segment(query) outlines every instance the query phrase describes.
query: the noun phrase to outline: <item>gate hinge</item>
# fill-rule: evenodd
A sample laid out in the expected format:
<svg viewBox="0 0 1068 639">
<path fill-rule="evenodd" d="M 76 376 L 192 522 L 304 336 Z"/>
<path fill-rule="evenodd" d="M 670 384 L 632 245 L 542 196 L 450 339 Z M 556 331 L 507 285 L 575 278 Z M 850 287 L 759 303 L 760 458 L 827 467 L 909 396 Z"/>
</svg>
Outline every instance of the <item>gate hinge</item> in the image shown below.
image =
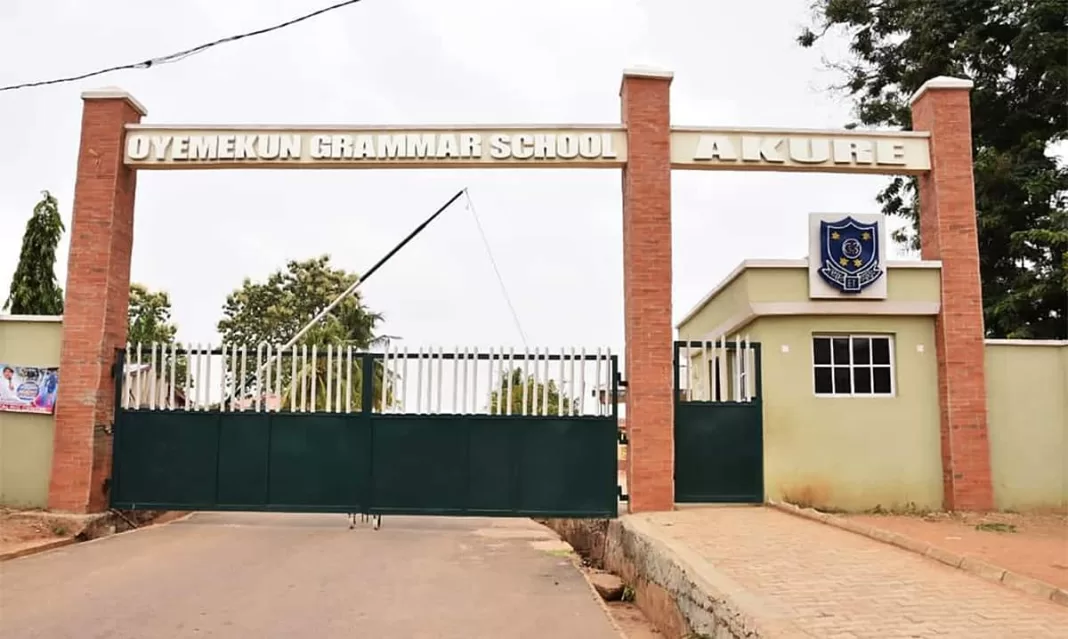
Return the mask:
<svg viewBox="0 0 1068 639">
<path fill-rule="evenodd" d="M 100 431 L 109 436 L 113 434 L 113 424 L 97 424 L 95 428 Z"/>
<path fill-rule="evenodd" d="M 624 445 L 629 444 L 626 432 L 621 429 L 618 433 L 618 443 Z"/>
<path fill-rule="evenodd" d="M 617 485 L 617 495 L 618 501 L 625 502 L 629 502 L 629 495 L 624 493 L 622 486 Z"/>
</svg>

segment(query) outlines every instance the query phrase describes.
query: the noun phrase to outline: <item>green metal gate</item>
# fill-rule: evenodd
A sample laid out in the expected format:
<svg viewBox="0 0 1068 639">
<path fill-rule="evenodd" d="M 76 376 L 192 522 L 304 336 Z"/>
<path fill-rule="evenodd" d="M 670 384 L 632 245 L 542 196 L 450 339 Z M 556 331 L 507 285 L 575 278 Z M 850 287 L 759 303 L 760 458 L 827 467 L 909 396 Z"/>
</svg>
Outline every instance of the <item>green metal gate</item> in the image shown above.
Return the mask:
<svg viewBox="0 0 1068 639">
<path fill-rule="evenodd" d="M 280 351 L 261 346 L 255 353 L 239 348 L 181 351 L 172 346 L 130 348 L 118 354 L 116 370 L 116 414 L 110 499 L 112 507 L 124 509 L 321 512 L 388 514 L 565 517 L 615 517 L 617 513 L 617 407 L 596 401 L 597 390 L 618 389 L 618 358 L 608 353 L 479 351 L 355 352 L 346 347 L 302 347 Z"/>
<path fill-rule="evenodd" d="M 674 342 L 674 381 L 675 501 L 679 503 L 761 503 L 764 499 L 760 344 L 743 340 L 729 341 L 722 339 L 716 342 Z"/>
</svg>

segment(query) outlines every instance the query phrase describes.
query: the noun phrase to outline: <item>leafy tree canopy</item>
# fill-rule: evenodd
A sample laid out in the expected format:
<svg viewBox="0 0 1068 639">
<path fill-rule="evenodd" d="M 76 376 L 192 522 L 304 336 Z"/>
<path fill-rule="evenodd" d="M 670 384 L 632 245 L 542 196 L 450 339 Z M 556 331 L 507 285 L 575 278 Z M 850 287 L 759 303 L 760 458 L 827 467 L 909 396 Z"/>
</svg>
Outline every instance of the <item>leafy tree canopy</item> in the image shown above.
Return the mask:
<svg viewBox="0 0 1068 639">
<path fill-rule="evenodd" d="M 1051 154 L 1051 146 L 1068 136 L 1068 29 L 1064 0 L 815 0 L 815 23 L 797 38 L 802 47 L 810 47 L 828 32 L 844 32 L 849 41 L 849 59 L 830 63 L 845 79 L 839 88 L 853 98 L 857 122 L 848 125 L 912 127 L 908 99 L 926 80 L 942 75 L 970 78 L 975 84 L 972 96 L 973 152 L 981 270 L 986 327 L 989 337 L 1065 339 L 1068 331 L 1068 167 Z M 885 213 L 910 219 L 912 228 L 895 236 L 897 240 L 918 248 L 918 207 L 915 178 L 896 177 L 877 197 Z"/>
<path fill-rule="evenodd" d="M 10 287 L 9 296 L 4 306 L 11 314 L 58 315 L 63 314 L 63 291 L 57 282 L 55 271 L 56 251 L 65 228 L 60 215 L 56 198 L 49 191 L 44 191 L 42 200 L 36 205 L 26 226 L 19 259 Z"/>
<path fill-rule="evenodd" d="M 515 368 L 502 374 L 497 382 L 497 388 L 491 392 L 490 409 L 491 414 L 505 414 L 508 410 L 508 387 L 511 383 L 511 415 L 524 415 L 524 380 L 527 387 L 525 415 L 558 415 L 562 405 L 565 414 L 578 412 L 580 404 L 579 398 L 572 398 L 561 392 L 556 382 L 549 379 L 547 389 L 545 383 L 536 381 L 533 376 L 527 375 L 525 381 L 522 368 Z"/>
<path fill-rule="evenodd" d="M 141 343 L 147 345 L 154 342 L 168 344 L 173 342 L 178 328 L 171 321 L 172 306 L 168 293 L 164 291 L 152 292 L 143 284 L 133 283 L 130 286 L 130 293 L 128 309 L 128 323 L 127 342 L 133 344 Z"/>
<path fill-rule="evenodd" d="M 332 266 L 328 255 L 312 259 L 288 262 L 285 268 L 272 273 L 263 283 L 246 279 L 241 286 L 227 297 L 218 329 L 226 344 L 254 346 L 263 343 L 279 346 L 289 341 L 313 318 L 356 281 L 357 275 Z M 361 349 L 368 348 L 375 340 L 373 331 L 383 316 L 366 309 L 358 291 L 347 297 L 302 338 L 302 343 L 317 344 L 349 345 Z"/>
</svg>

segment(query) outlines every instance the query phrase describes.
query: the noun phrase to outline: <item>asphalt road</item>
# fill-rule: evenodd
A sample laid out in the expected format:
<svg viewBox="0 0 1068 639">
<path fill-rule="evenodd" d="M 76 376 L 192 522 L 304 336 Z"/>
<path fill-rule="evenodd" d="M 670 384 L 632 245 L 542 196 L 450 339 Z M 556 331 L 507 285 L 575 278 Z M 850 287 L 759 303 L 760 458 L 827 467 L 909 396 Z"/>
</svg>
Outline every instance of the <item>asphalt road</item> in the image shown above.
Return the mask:
<svg viewBox="0 0 1068 639">
<path fill-rule="evenodd" d="M 553 547 L 555 536 L 529 520 L 506 520 L 385 517 L 380 531 L 365 523 L 350 531 L 344 515 L 235 514 L 199 513 L 186 520 L 0 563 L 0 638 L 147 639 L 189 637 L 262 638 L 291 637 L 323 639 L 342 637 L 465 639 L 494 638 L 619 639 L 619 635 L 576 568 Z"/>
</svg>

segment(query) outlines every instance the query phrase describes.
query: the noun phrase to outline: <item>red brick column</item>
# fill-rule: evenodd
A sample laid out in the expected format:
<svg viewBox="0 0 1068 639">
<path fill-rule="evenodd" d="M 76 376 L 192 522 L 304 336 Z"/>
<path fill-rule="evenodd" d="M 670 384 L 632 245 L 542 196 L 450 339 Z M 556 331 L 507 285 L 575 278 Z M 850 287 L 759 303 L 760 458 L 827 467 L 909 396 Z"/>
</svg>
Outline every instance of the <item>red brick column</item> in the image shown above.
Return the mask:
<svg viewBox="0 0 1068 639">
<path fill-rule="evenodd" d="M 930 132 L 931 171 L 919 178 L 920 232 L 922 258 L 941 261 L 941 310 L 936 319 L 936 347 L 938 363 L 944 494 L 944 507 L 953 510 L 988 510 L 994 508 L 987 421 L 984 346 L 984 325 L 979 264 L 974 186 L 969 92 L 973 84 L 968 80 L 940 77 L 927 82 L 912 99 L 913 129 Z"/>
<path fill-rule="evenodd" d="M 60 365 L 60 388 L 57 402 L 52 465 L 48 508 L 59 511 L 92 512 L 105 510 L 108 504 L 104 484 L 111 471 L 111 437 L 103 428 L 113 423 L 114 385 L 111 373 L 115 349 L 125 344 L 133 230 L 135 173 L 123 166 L 124 124 L 139 122 L 145 111 L 132 97 L 120 91 L 110 89 L 83 93 L 83 111 L 73 210 Z"/>
<path fill-rule="evenodd" d="M 672 261 L 669 91 L 672 75 L 665 71 L 624 71 L 621 89 L 623 123 L 627 128 L 627 163 L 623 173 L 623 231 L 625 318 L 625 374 L 627 382 L 627 419 L 629 443 L 627 461 L 629 504 L 631 512 L 670 510 L 674 507 L 673 375 L 672 370 Z"/>
</svg>

